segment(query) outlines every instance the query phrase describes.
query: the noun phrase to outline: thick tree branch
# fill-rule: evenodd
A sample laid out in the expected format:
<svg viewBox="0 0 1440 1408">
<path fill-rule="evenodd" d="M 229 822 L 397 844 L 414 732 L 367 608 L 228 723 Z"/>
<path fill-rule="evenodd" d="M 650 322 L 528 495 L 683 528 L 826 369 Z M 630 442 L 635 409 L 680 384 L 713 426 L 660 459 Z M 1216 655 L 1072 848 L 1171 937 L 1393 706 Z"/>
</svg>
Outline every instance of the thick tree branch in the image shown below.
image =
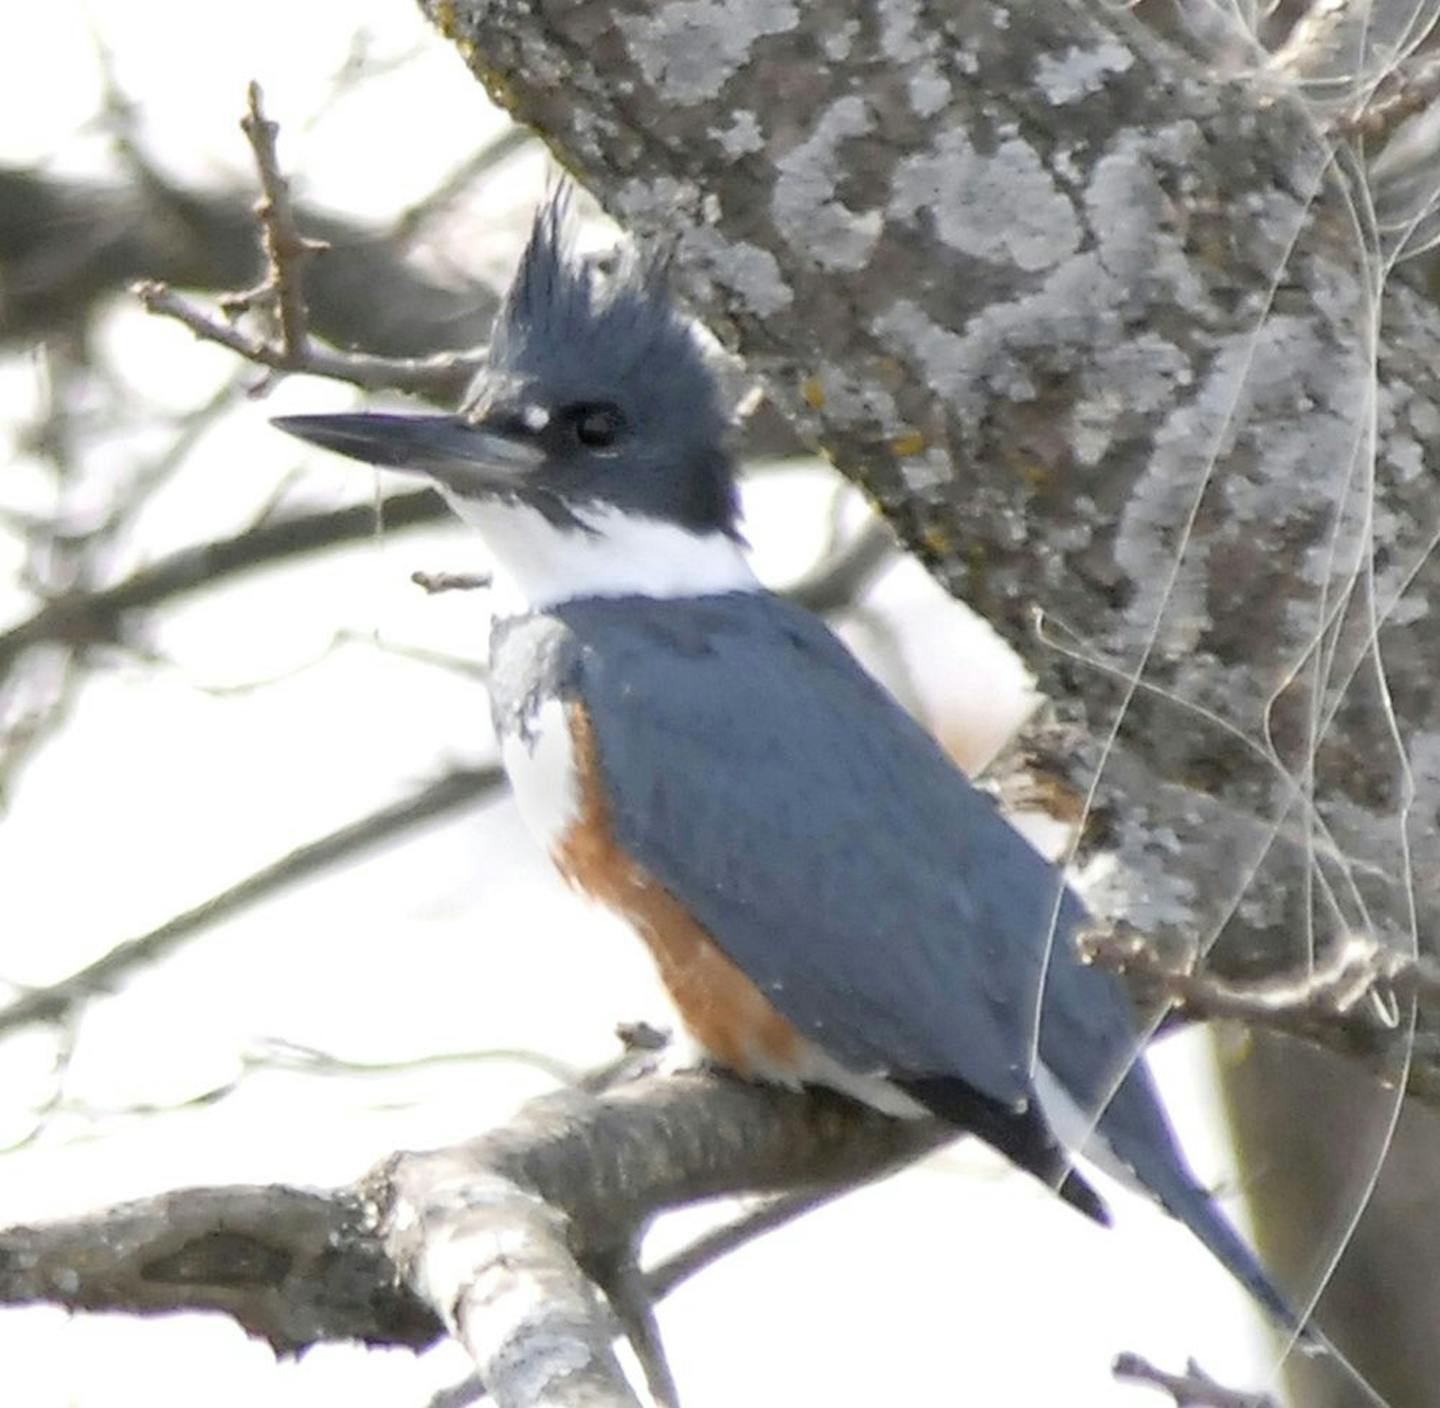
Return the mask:
<svg viewBox="0 0 1440 1408">
<path fill-rule="evenodd" d="M 599 1096 L 571 1091 L 530 1102 L 508 1126 L 458 1148 L 393 1157 L 351 1188 L 322 1193 L 280 1187 L 183 1190 L 68 1221 L 0 1231 L 0 1304 L 44 1303 L 145 1314 L 178 1309 L 220 1310 L 283 1353 L 335 1338 L 423 1347 L 445 1327 L 463 1341 L 498 1404 L 545 1403 L 632 1403 L 610 1347 L 616 1327 L 581 1266 L 639 1235 L 657 1212 L 721 1195 L 859 1183 L 882 1175 L 953 1137 L 948 1128 L 886 1119 L 836 1096 L 790 1094 L 715 1076 L 649 1077 Z"/>
<path fill-rule="evenodd" d="M 221 1311 L 283 1354 L 329 1338 L 424 1347 L 441 1333 L 438 1318 L 399 1284 L 374 1227 L 374 1210 L 357 1190 L 317 1193 L 290 1187 L 240 1187 L 181 1190 L 57 1223 L 12 1227 L 0 1234 L 0 1304 L 51 1303 L 73 1309 L 119 1311 L 143 1315 L 186 1309 Z"/>
</svg>

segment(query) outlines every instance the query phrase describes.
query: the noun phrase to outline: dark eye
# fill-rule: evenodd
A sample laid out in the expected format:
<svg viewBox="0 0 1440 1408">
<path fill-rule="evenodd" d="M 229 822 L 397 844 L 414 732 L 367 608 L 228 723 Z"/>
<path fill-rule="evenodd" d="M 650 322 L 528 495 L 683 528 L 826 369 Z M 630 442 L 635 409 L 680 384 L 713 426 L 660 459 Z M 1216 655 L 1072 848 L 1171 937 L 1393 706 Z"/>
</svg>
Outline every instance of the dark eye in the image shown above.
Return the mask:
<svg viewBox="0 0 1440 1408">
<path fill-rule="evenodd" d="M 574 434 L 579 443 L 591 449 L 603 449 L 611 447 L 618 441 L 625 429 L 625 420 L 618 408 L 610 404 L 585 404 L 572 408 L 569 415 Z"/>
</svg>

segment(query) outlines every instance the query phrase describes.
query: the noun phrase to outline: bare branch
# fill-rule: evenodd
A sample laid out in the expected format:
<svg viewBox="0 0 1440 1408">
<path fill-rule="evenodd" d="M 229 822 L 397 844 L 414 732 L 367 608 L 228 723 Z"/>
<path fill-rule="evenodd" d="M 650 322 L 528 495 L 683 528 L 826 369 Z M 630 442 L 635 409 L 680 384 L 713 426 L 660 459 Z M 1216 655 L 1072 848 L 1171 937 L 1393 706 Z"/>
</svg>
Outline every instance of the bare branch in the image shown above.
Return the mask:
<svg viewBox="0 0 1440 1408">
<path fill-rule="evenodd" d="M 768 1232 L 788 1223 L 850 1191 L 849 1185 L 833 1185 L 826 1188 L 807 1188 L 797 1193 L 781 1194 L 748 1211 L 731 1221 L 700 1236 L 646 1273 L 646 1283 L 650 1296 L 658 1302 L 681 1283 L 729 1253 Z"/>
<path fill-rule="evenodd" d="M 416 571 L 411 574 L 411 581 L 422 588 L 428 594 L 438 594 L 453 591 L 464 591 L 482 589 L 490 586 L 492 580 L 490 574 L 481 574 Z"/>
<path fill-rule="evenodd" d="M 405 209 L 396 220 L 390 235 L 401 246 L 413 243 L 430 223 L 443 214 L 477 181 L 537 140 L 529 129 L 513 124 L 472 154 L 421 200 Z"/>
<path fill-rule="evenodd" d="M 525 1284 L 549 1305 L 568 1304 L 570 1313 L 543 1346 L 544 1363 L 558 1352 L 571 1363 L 599 1367 L 592 1322 L 581 1323 L 585 1300 L 575 1289 L 569 1258 L 585 1259 L 630 1238 L 660 1210 L 716 1195 L 874 1177 L 949 1137 L 939 1126 L 892 1121 L 825 1094 L 799 1097 L 719 1077 L 697 1075 L 643 1080 L 593 1099 L 567 1091 L 527 1105 L 520 1123 L 456 1150 L 404 1157 L 391 1167 L 394 1199 L 384 1218 L 388 1244 L 414 1287 L 431 1303 L 454 1307 L 453 1324 L 474 1356 L 481 1376 L 501 1403 L 505 1402 L 495 1370 L 515 1360 L 517 1334 L 537 1308 L 514 1293 L 517 1262 L 525 1262 Z M 530 1219 L 531 1236 L 518 1240 L 501 1210 L 511 1208 Z M 559 1213 L 565 1218 L 562 1244 L 548 1220 Z"/>
<path fill-rule="evenodd" d="M 1301 1033 L 1357 1015 L 1364 1002 L 1373 1002 L 1380 1013 L 1393 1013 L 1397 995 L 1440 998 L 1440 965 L 1430 958 L 1400 955 L 1358 935 L 1336 945 L 1321 961 L 1305 972 L 1240 983 L 1213 973 L 1175 967 L 1143 936 L 1130 931 L 1092 930 L 1078 940 L 1082 958 L 1130 975 L 1199 1018 L 1224 1018 Z"/>
<path fill-rule="evenodd" d="M 611 1308 L 619 1320 L 643 1370 L 650 1396 L 657 1408 L 679 1408 L 679 1391 L 665 1352 L 654 1310 L 654 1299 L 646 1277 L 640 1271 L 633 1243 L 615 1255 L 591 1263 L 590 1272 L 604 1291 Z"/>
<path fill-rule="evenodd" d="M 1389 135 L 1404 121 L 1424 110 L 1440 98 L 1440 56 L 1430 55 L 1413 66 L 1399 70 L 1384 86 L 1386 91 L 1337 125 L 1342 133 L 1361 134 L 1372 139 Z"/>
<path fill-rule="evenodd" d="M 378 509 L 370 503 L 269 521 L 232 536 L 188 548 L 159 559 L 112 586 L 55 597 L 28 618 L 0 634 L 0 675 L 7 671 L 24 650 L 45 642 L 82 646 L 119 643 L 128 614 L 156 606 L 254 568 L 374 535 L 378 523 L 391 530 L 444 520 L 450 513 L 437 493 L 421 489 L 384 498 Z"/>
<path fill-rule="evenodd" d="M 448 1386 L 436 1392 L 426 1404 L 426 1408 L 469 1408 L 469 1405 L 484 1399 L 487 1395 L 486 1388 L 477 1375 L 471 1374 L 459 1382 Z"/>
<path fill-rule="evenodd" d="M 1227 1389 L 1205 1373 L 1193 1359 L 1188 1361 L 1185 1375 L 1172 1375 L 1159 1369 L 1137 1354 L 1125 1353 L 1116 1357 L 1111 1370 L 1118 1380 L 1154 1386 L 1170 1394 L 1177 1408 L 1277 1408 L 1274 1399 L 1265 1394 L 1248 1394 Z"/>
<path fill-rule="evenodd" d="M 0 1304 L 55 1303 L 72 1309 L 121 1310 L 140 1315 L 185 1309 L 220 1310 L 281 1352 L 293 1352 L 322 1337 L 425 1346 L 440 1334 L 439 1321 L 397 1283 L 374 1233 L 374 1212 L 355 1191 L 313 1193 L 289 1187 L 234 1187 L 177 1191 L 62 1222 L 9 1228 L 0 1234 Z"/>
<path fill-rule="evenodd" d="M 1363 90 L 1366 83 L 1366 60 L 1370 58 L 1369 7 L 1366 0 L 1313 0 L 1270 59 L 1270 67 L 1277 73 L 1306 82 L 1313 96 L 1349 96 Z"/>
<path fill-rule="evenodd" d="M 149 312 L 178 320 L 202 340 L 216 343 L 252 362 L 275 371 L 318 375 L 370 390 L 388 389 L 427 396 L 439 396 L 469 375 L 478 364 L 479 353 L 446 353 L 424 358 L 391 358 L 327 348 L 308 339 L 294 352 L 284 344 L 257 339 L 213 317 L 183 299 L 166 284 L 152 281 L 135 284 L 131 290 Z"/>
<path fill-rule="evenodd" d="M 441 397 L 478 363 L 478 353 L 450 353 L 428 358 L 390 358 L 317 347 L 309 336 L 309 316 L 303 280 L 304 267 L 315 255 L 330 248 L 328 241 L 307 237 L 300 232 L 287 181 L 279 167 L 277 148 L 278 124 L 264 116 L 262 90 L 253 80 L 247 90 L 247 111 L 240 124 L 252 148 L 262 193 L 255 206 L 265 264 L 262 282 L 247 290 L 225 295 L 219 302 L 227 320 L 223 323 L 176 295 L 168 284 L 153 280 L 138 283 L 131 289 L 148 311 L 178 320 L 201 339 L 213 342 L 275 373 L 307 372 L 370 389 L 391 389 Z M 278 338 L 248 336 L 234 324 L 239 317 L 259 309 L 273 314 L 279 330 Z"/>
<path fill-rule="evenodd" d="M 498 767 L 455 771 L 406 798 L 301 847 L 146 934 L 118 945 L 100 958 L 57 983 L 28 991 L 0 1010 L 0 1034 L 65 1017 L 94 996 L 112 991 L 122 978 L 165 957 L 220 920 L 232 916 L 281 889 L 336 862 L 471 802 L 499 788 L 502 776 Z"/>
<path fill-rule="evenodd" d="M 955 1136 L 936 1122 L 896 1121 L 827 1093 L 794 1094 L 713 1075 L 651 1077 L 599 1096 L 571 1090 L 533 1100 L 505 1127 L 457 1148 L 391 1157 L 354 1187 L 318 1193 L 282 1187 L 191 1188 L 62 1222 L 0 1231 L 0 1302 L 151 1313 L 184 1309 L 219 1310 L 284 1353 L 333 1338 L 424 1347 L 446 1326 L 465 1344 L 499 1405 L 532 1401 L 536 1383 L 552 1385 L 545 1402 L 635 1403 L 609 1348 L 616 1326 L 581 1267 L 641 1232 L 656 1213 L 704 1198 L 858 1183 L 887 1173 Z M 571 1378 L 592 1386 L 594 1398 L 570 1398 Z"/>
<path fill-rule="evenodd" d="M 252 80 L 247 89 L 247 111 L 239 125 L 252 146 L 263 194 L 255 209 L 260 222 L 267 266 L 264 281 L 253 290 L 222 299 L 222 306 L 232 317 L 259 304 L 276 308 L 283 349 L 292 358 L 303 357 L 309 343 L 308 312 L 300 277 L 305 263 L 330 247 L 324 242 L 300 235 L 287 181 L 280 171 L 276 143 L 279 127 L 263 113 L 263 93 L 258 83 Z"/>
<path fill-rule="evenodd" d="M 130 169 L 124 183 L 101 184 L 0 167 L 0 343 L 13 344 L 33 339 L 82 343 L 88 324 L 107 304 L 107 295 L 149 279 L 188 289 L 220 291 L 254 283 L 259 267 L 251 194 L 232 187 L 175 191 Z M 312 330 L 332 346 L 357 346 L 401 359 L 443 348 L 466 348 L 484 341 L 497 300 L 485 283 L 465 280 L 462 270 L 442 279 L 416 266 L 383 230 L 301 205 L 295 207 L 300 228 L 332 245 L 332 257 L 311 264 L 305 278 Z M 461 375 L 435 398 L 451 401 L 464 386 Z"/>
<path fill-rule="evenodd" d="M 884 521 L 877 517 L 868 521 L 846 542 L 791 587 L 787 596 L 816 613 L 825 614 L 852 603 L 860 593 L 895 556 L 897 549 L 893 533 Z"/>
</svg>

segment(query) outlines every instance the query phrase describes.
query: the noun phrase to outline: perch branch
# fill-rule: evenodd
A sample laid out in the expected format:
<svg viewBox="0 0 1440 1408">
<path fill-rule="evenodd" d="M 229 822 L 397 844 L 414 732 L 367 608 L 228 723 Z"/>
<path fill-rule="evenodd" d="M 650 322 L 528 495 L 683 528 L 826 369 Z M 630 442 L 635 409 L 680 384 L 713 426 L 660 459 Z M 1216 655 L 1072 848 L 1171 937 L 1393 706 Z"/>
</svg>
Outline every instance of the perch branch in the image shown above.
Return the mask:
<svg viewBox="0 0 1440 1408">
<path fill-rule="evenodd" d="M 602 1094 L 566 1090 L 528 1103 L 508 1125 L 459 1147 L 390 1158 L 354 1186 L 322 1193 L 282 1187 L 186 1189 L 61 1222 L 0 1231 L 0 1304 L 44 1303 L 146 1314 L 185 1309 L 221 1311 L 283 1353 L 335 1338 L 423 1348 L 447 1328 L 465 1345 L 498 1405 L 533 1402 L 537 1384 L 547 1388 L 546 1403 L 634 1404 L 610 1347 L 616 1325 L 581 1266 L 642 1231 L 658 1212 L 715 1196 L 851 1185 L 882 1176 L 954 1137 L 938 1124 L 890 1120 L 836 1096 L 788 1094 L 711 1074 L 646 1078 Z"/>
</svg>

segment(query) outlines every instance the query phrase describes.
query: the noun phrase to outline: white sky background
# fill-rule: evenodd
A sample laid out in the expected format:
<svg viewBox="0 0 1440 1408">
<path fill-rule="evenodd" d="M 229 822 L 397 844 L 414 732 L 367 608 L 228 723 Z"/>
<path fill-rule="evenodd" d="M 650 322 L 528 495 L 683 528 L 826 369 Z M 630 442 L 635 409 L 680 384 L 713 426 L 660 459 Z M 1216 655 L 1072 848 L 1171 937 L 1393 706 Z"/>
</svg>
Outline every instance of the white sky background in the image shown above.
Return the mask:
<svg viewBox="0 0 1440 1408">
<path fill-rule="evenodd" d="M 395 798 L 455 760 L 491 756 L 487 707 L 478 682 L 374 648 L 374 640 L 482 656 L 485 602 L 468 593 L 428 599 L 408 582 L 409 571 L 482 568 L 479 542 L 459 530 L 405 534 L 246 579 L 164 611 L 149 638 L 169 667 L 120 662 L 91 679 L 64 734 L 26 770 L 0 832 L 0 976 L 27 984 L 51 981 L 303 843 Z M 1146 1205 L 1117 1193 L 1118 1230 L 1106 1234 L 968 1145 L 750 1247 L 682 1289 L 660 1312 L 675 1370 L 689 1408 L 745 1402 L 1109 1404 L 1148 1400 L 1109 1378 L 1110 1357 L 1129 1348 L 1177 1370 L 1190 1354 L 1223 1381 L 1258 1385 L 1270 1363 L 1244 1298 L 1187 1234 Z M 612 1055 L 614 1021 L 661 1013 L 639 944 L 569 896 L 534 854 L 504 799 L 317 881 L 218 929 L 86 1015 L 66 1094 L 101 1111 L 176 1103 L 236 1077 L 242 1054 L 275 1037 L 365 1062 L 522 1047 L 583 1067 Z M 381 221 L 424 193 L 503 121 L 407 0 L 316 6 L 251 0 L 242 26 L 207 5 L 128 0 L 31 8 L 0 47 L 0 161 L 91 174 L 110 169 L 107 140 L 89 127 L 99 96 L 87 25 L 105 36 L 123 89 L 140 102 L 146 148 L 182 183 L 249 175 L 238 125 L 246 80 L 258 77 L 281 128 L 281 157 L 307 199 Z M 465 1138 L 548 1086 L 544 1072 L 510 1058 L 360 1080 L 261 1072 L 212 1107 L 140 1118 L 61 1116 L 35 1144 L 0 1157 L 0 1223 L 42 1219 L 195 1182 L 350 1180 L 391 1149 Z M 6 1405 L 214 1405 L 413 1405 L 465 1371 L 461 1356 L 325 1347 L 284 1366 L 221 1318 L 146 1322 L 38 1310 L 0 1312 Z M 265 425 L 268 415 L 354 405 L 346 389 L 295 380 L 224 420 L 143 516 L 133 563 L 246 524 L 297 465 L 287 504 L 330 505 L 372 495 L 368 471 L 299 449 Z M 887 577 L 868 604 L 897 630 L 912 682 L 946 736 L 993 725 L 994 707 L 1018 708 L 1018 687 L 965 616 L 909 562 Z M 174 327 L 121 308 L 104 333 L 131 402 L 185 409 L 233 371 L 232 359 Z M 770 475 L 746 494 L 762 572 L 775 581 L 802 571 L 822 542 L 830 479 Z M 439 256 L 499 272 L 513 254 L 544 171 L 529 159 L 492 191 L 499 204 L 462 218 Z M 0 505 L 48 504 L 45 475 L 13 452 L 16 429 L 35 413 L 40 376 L 34 360 L 0 361 Z M 1224 1178 L 1198 1046 L 1187 1037 L 1160 1056 L 1173 1110 L 1203 1179 Z M 25 1134 L 28 1102 L 45 1095 L 54 1040 L 35 1033 L 0 1046 L 0 1144 Z M 372 31 L 376 58 L 416 53 L 317 115 L 358 25 Z M 27 611 L 14 545 L 0 537 L 0 623 Z M 133 468 L 137 442 L 97 449 L 86 468 L 101 476 Z M 361 638 L 332 650 L 338 630 Z"/>
</svg>

